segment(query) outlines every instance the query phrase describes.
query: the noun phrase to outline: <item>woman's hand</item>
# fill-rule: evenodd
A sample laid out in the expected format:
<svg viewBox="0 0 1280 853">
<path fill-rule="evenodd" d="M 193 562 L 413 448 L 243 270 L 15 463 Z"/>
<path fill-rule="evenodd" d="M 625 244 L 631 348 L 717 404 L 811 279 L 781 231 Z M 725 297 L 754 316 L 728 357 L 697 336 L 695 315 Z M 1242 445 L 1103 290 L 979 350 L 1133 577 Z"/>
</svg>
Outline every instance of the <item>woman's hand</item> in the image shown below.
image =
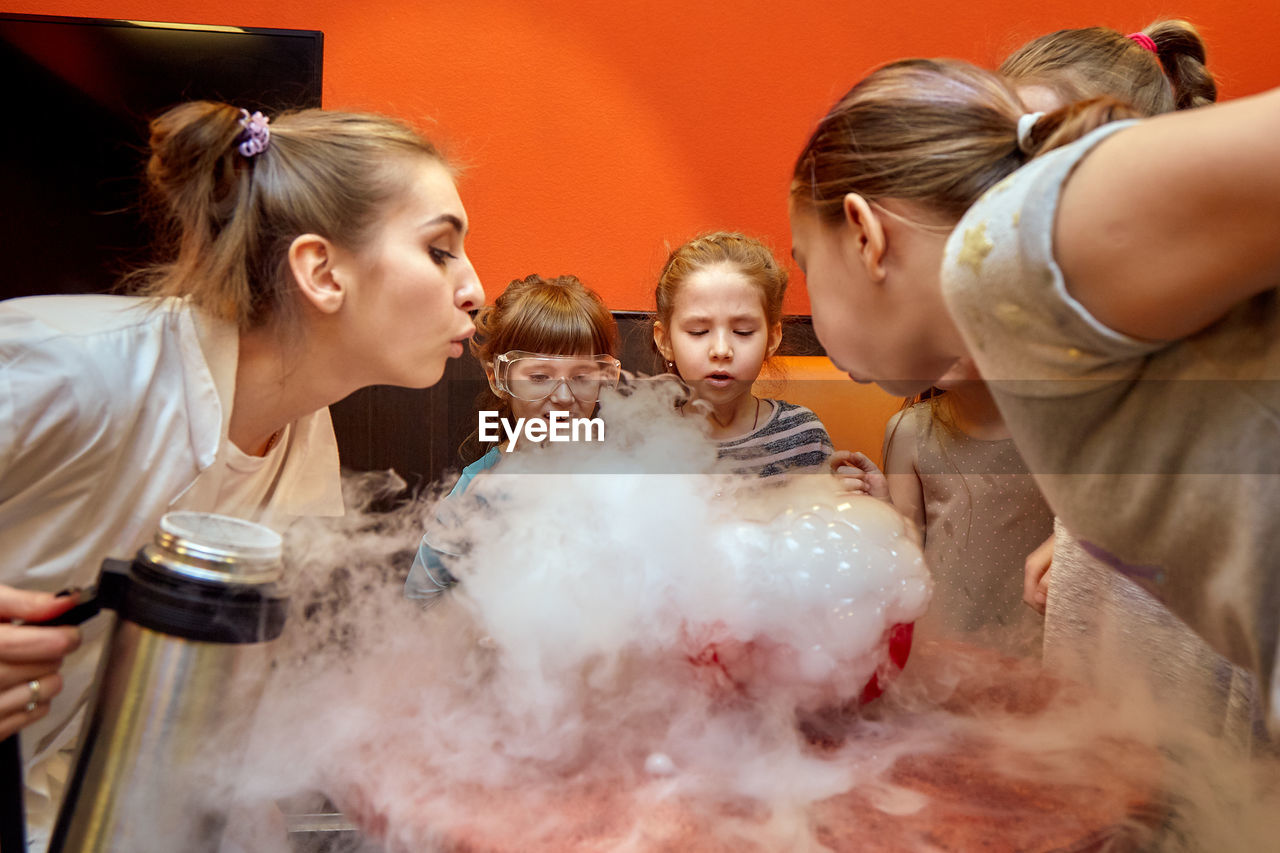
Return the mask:
<svg viewBox="0 0 1280 853">
<path fill-rule="evenodd" d="M 849 493 L 866 495 L 887 501 L 889 497 L 887 479 L 878 467 L 864 453 L 847 451 L 836 451 L 828 460 L 828 465 L 842 490 Z"/>
<path fill-rule="evenodd" d="M 62 679 L 58 672 L 64 657 L 81 644 L 79 628 L 67 626 L 43 627 L 20 624 L 24 622 L 51 619 L 70 609 L 77 602 L 74 596 L 57 597 L 49 593 L 26 591 L 0 585 L 0 740 L 48 713 L 50 699 L 62 690 Z"/>
<path fill-rule="evenodd" d="M 1043 615 L 1046 610 L 1050 568 L 1053 554 L 1054 537 L 1052 533 L 1044 542 L 1027 556 L 1024 566 L 1024 603 Z"/>
</svg>

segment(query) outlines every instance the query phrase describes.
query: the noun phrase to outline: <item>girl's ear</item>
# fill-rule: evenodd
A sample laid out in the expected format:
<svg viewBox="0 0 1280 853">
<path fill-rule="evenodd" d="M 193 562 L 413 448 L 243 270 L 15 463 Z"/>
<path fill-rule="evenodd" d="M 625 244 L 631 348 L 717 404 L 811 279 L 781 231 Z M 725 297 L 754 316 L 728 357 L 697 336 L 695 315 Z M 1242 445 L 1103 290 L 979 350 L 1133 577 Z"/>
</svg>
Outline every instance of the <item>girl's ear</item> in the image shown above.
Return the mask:
<svg viewBox="0 0 1280 853">
<path fill-rule="evenodd" d="M 655 344 L 665 361 L 674 362 L 674 352 L 671 345 L 669 333 L 664 324 L 660 321 L 655 321 L 653 329 L 653 338 Z"/>
<path fill-rule="evenodd" d="M 768 330 L 768 342 L 766 358 L 774 355 L 780 346 L 782 339 L 782 323 L 780 321 L 771 325 Z"/>
<path fill-rule="evenodd" d="M 855 193 L 849 193 L 844 196 L 843 207 L 845 224 L 849 230 L 847 236 L 851 242 L 850 247 L 851 251 L 862 265 L 873 283 L 881 283 L 885 275 L 884 257 L 886 249 L 886 235 L 880 215 L 863 196 Z"/>
<path fill-rule="evenodd" d="M 342 279 L 346 276 L 336 270 L 335 248 L 329 240 L 316 234 L 309 233 L 297 236 L 290 245 L 287 256 L 290 269 L 296 284 L 304 299 L 326 315 L 336 313 L 345 301 L 346 291 Z"/>
</svg>

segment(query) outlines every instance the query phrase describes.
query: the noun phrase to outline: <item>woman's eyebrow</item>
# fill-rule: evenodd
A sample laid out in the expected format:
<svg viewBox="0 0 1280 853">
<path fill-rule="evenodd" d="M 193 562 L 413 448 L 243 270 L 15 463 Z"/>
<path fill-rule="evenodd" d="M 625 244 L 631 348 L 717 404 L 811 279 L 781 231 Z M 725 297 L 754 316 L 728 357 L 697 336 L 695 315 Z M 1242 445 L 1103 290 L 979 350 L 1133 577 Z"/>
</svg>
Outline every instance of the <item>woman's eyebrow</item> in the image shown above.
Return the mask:
<svg viewBox="0 0 1280 853">
<path fill-rule="evenodd" d="M 422 228 L 429 228 L 441 224 L 446 224 L 450 226 L 461 235 L 466 235 L 466 224 L 456 215 L 449 213 L 445 213 L 431 219 L 423 223 Z"/>
</svg>

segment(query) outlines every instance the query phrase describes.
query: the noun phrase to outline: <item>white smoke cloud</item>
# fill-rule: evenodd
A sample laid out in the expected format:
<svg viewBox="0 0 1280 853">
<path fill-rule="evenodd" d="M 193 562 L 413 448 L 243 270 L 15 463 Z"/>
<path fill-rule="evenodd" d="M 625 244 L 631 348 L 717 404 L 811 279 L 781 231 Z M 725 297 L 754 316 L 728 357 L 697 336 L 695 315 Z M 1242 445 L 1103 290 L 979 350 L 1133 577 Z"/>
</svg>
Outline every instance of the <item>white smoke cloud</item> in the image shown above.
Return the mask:
<svg viewBox="0 0 1280 853">
<path fill-rule="evenodd" d="M 423 525 L 436 511 L 430 499 L 390 515 L 353 513 L 340 523 L 309 523 L 289 536 L 294 606 L 238 787 L 246 803 L 323 791 L 364 829 L 364 842 L 387 850 L 636 851 L 671 850 L 854 851 L 880 840 L 893 850 L 959 849 L 1000 838 L 1013 845 L 1072 841 L 1106 832 L 1192 851 L 1199 836 L 1234 849 L 1267 821 L 1254 802 L 1278 801 L 1274 779 L 1246 760 L 1221 753 L 1214 741 L 1186 736 L 1175 716 L 1134 696 L 1100 698 L 1044 675 L 1036 666 L 962 643 L 917 645 L 906 669 L 884 697 L 859 710 L 856 700 L 872 674 L 886 675 L 884 634 L 923 613 L 931 587 L 918 551 L 893 510 L 869 498 L 841 498 L 824 476 L 804 477 L 778 490 L 721 473 L 696 420 L 676 415 L 661 384 L 605 401 L 606 443 L 516 452 L 472 485 L 454 541 L 463 556 L 449 565 L 462 583 L 425 612 L 399 594 Z M 1175 761 L 1159 748 L 1174 741 L 1187 746 Z M 1180 801 L 1176 819 L 1166 809 L 1171 794 Z"/>
</svg>

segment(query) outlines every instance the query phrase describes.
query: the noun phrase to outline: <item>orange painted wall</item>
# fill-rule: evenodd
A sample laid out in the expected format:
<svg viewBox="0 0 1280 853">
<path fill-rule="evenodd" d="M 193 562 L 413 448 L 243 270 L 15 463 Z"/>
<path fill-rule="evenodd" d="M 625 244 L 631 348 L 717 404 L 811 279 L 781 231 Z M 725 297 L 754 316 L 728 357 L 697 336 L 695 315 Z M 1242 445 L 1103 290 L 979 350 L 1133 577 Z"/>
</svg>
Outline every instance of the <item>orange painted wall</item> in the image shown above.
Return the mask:
<svg viewBox="0 0 1280 853">
<path fill-rule="evenodd" d="M 5 11 L 323 30 L 326 44 L 324 99 L 328 107 L 370 109 L 399 115 L 422 127 L 468 168 L 461 189 L 475 228 L 470 251 L 490 294 L 529 272 L 578 274 L 602 292 L 613 309 L 650 309 L 653 277 L 671 245 L 707 228 L 733 228 L 764 236 L 784 255 L 789 249 L 784 199 L 789 167 L 808 130 L 835 98 L 872 66 L 904 55 L 949 55 L 992 64 L 1027 38 L 1059 27 L 1103 24 L 1135 30 L 1157 16 L 1175 14 L 1200 25 L 1226 97 L 1238 96 L 1280 85 L 1280 60 L 1271 42 L 1280 30 L 1280 3 L 1231 0 L 1074 0 L 881 3 L 741 0 L 464 0 L 460 2 L 320 0 L 4 0 Z M 807 300 L 799 280 L 788 297 L 788 311 L 807 313 Z"/>
</svg>

